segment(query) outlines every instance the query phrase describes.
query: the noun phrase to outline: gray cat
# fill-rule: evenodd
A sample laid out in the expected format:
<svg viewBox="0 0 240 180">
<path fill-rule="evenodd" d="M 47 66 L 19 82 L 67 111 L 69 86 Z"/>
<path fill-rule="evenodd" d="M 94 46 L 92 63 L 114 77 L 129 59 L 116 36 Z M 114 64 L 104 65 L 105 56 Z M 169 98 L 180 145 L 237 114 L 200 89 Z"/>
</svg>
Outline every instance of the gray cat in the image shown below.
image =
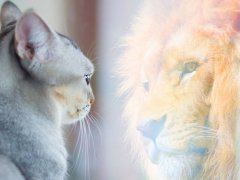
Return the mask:
<svg viewBox="0 0 240 180">
<path fill-rule="evenodd" d="M 0 51 L 0 180 L 62 180 L 66 178 L 67 164 L 67 154 L 64 144 L 61 125 L 81 120 L 87 115 L 89 111 L 94 98 L 90 84 L 90 79 L 94 69 L 92 64 L 82 53 L 76 44 L 67 37 L 53 31 L 38 15 L 33 12 L 27 12 L 23 14 L 12 2 L 5 2 L 2 7 L 1 14 Z"/>
</svg>

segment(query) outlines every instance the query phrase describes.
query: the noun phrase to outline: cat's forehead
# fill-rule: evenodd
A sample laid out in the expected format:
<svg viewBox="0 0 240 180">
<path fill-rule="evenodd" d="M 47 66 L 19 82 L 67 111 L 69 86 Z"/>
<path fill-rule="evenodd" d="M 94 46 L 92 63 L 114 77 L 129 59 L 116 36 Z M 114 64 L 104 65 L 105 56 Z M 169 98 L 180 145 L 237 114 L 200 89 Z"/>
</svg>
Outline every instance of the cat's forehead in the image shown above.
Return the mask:
<svg viewBox="0 0 240 180">
<path fill-rule="evenodd" d="M 67 36 L 60 33 L 57 33 L 59 37 L 60 37 L 62 41 L 64 41 L 65 44 L 73 46 L 75 49 L 79 49 L 79 47 L 72 39 Z"/>
<path fill-rule="evenodd" d="M 64 43 L 64 47 L 60 48 L 63 54 L 62 58 L 63 57 L 65 57 L 67 59 L 73 59 L 77 60 L 73 63 L 76 63 L 76 64 L 72 66 L 76 66 L 77 62 L 78 63 L 80 63 L 82 68 L 81 67 L 81 71 L 84 73 L 87 73 L 92 74 L 94 71 L 94 67 L 92 63 L 90 61 L 82 52 L 80 48 L 72 39 L 67 36 L 60 33 L 57 33 L 57 34 L 60 38 L 63 43 Z M 65 50 L 68 49 L 67 51 Z"/>
</svg>

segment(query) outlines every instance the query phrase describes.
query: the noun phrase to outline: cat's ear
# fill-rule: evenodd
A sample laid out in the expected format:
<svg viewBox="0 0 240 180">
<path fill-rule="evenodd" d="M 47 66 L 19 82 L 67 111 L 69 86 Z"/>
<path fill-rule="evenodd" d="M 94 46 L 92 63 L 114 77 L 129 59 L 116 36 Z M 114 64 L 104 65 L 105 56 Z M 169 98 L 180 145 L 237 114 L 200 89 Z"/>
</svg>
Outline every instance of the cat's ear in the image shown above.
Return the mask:
<svg viewBox="0 0 240 180">
<path fill-rule="evenodd" d="M 1 10 L 0 18 L 1 20 L 1 29 L 4 29 L 4 27 L 13 22 L 15 22 L 21 17 L 22 13 L 16 5 L 9 1 L 7 1 L 2 5 Z"/>
<path fill-rule="evenodd" d="M 36 57 L 38 60 L 46 60 L 46 59 L 49 54 L 48 55 L 48 50 L 52 44 L 54 37 L 55 37 L 53 32 L 52 31 L 47 25 L 38 15 L 33 12 L 26 12 L 20 19 L 17 23 L 15 30 L 15 45 L 17 52 L 17 54 L 21 57 L 19 58 L 31 60 Z"/>
<path fill-rule="evenodd" d="M 46 59 L 49 54 L 48 55 L 48 50 L 50 47 L 52 43 L 54 38 L 54 34 L 52 31 L 46 24 L 38 15 L 33 12 L 26 12 L 20 19 L 17 23 L 15 30 L 15 45 L 17 53 L 22 59 L 33 60 L 33 58 L 40 60 L 46 60 Z"/>
</svg>

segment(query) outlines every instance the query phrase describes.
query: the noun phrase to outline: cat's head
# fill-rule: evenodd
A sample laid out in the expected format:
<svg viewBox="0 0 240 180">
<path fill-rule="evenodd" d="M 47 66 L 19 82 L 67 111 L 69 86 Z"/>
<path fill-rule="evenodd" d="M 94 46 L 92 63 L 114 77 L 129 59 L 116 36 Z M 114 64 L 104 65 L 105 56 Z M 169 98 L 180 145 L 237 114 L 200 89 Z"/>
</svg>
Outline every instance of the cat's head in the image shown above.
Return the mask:
<svg viewBox="0 0 240 180">
<path fill-rule="evenodd" d="M 45 86 L 48 86 L 57 102 L 60 104 L 63 110 L 63 119 L 64 123 L 70 123 L 83 118 L 87 115 L 90 110 L 91 105 L 94 99 L 90 83 L 91 77 L 93 75 L 94 69 L 93 64 L 84 55 L 76 43 L 69 38 L 52 30 L 36 13 L 29 11 L 23 14 L 12 2 L 5 2 L 2 7 L 1 14 L 2 33 L 11 26 L 15 26 L 14 33 L 14 43 L 15 51 L 19 58 L 20 64 L 26 73 L 26 77 Z"/>
</svg>

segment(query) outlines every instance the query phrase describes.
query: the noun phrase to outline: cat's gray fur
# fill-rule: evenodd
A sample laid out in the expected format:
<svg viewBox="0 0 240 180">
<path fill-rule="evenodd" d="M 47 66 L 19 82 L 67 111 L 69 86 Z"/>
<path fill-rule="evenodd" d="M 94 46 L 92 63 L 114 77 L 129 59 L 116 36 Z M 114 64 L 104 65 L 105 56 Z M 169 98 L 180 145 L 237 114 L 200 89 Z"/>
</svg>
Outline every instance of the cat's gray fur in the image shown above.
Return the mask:
<svg viewBox="0 0 240 180">
<path fill-rule="evenodd" d="M 5 2 L 2 8 L 1 16 L 2 30 L 0 36 L 0 180 L 62 180 L 66 178 L 67 164 L 67 153 L 64 146 L 61 125 L 61 110 L 51 95 L 51 89 L 56 86 L 65 84 L 83 76 L 83 74 L 94 70 L 92 64 L 68 39 L 64 38 L 56 33 L 51 32 L 57 39 L 43 45 L 49 47 L 38 47 L 34 49 L 34 53 L 39 53 L 39 57 L 57 59 L 44 64 L 35 64 L 34 67 L 25 59 L 29 54 L 22 55 L 16 43 L 16 27 L 15 23 L 23 16 L 29 17 L 37 15 L 32 12 L 23 15 L 15 5 L 10 2 Z M 91 94 L 90 87 L 87 91 Z M 37 38 L 36 34 L 31 38 Z"/>
<path fill-rule="evenodd" d="M 13 162 L 5 156 L 0 156 L 0 165 L 1 163 L 0 175 L 1 179 L 8 180 L 14 180 L 12 179 L 20 180 L 24 180 L 24 178 Z"/>
</svg>

